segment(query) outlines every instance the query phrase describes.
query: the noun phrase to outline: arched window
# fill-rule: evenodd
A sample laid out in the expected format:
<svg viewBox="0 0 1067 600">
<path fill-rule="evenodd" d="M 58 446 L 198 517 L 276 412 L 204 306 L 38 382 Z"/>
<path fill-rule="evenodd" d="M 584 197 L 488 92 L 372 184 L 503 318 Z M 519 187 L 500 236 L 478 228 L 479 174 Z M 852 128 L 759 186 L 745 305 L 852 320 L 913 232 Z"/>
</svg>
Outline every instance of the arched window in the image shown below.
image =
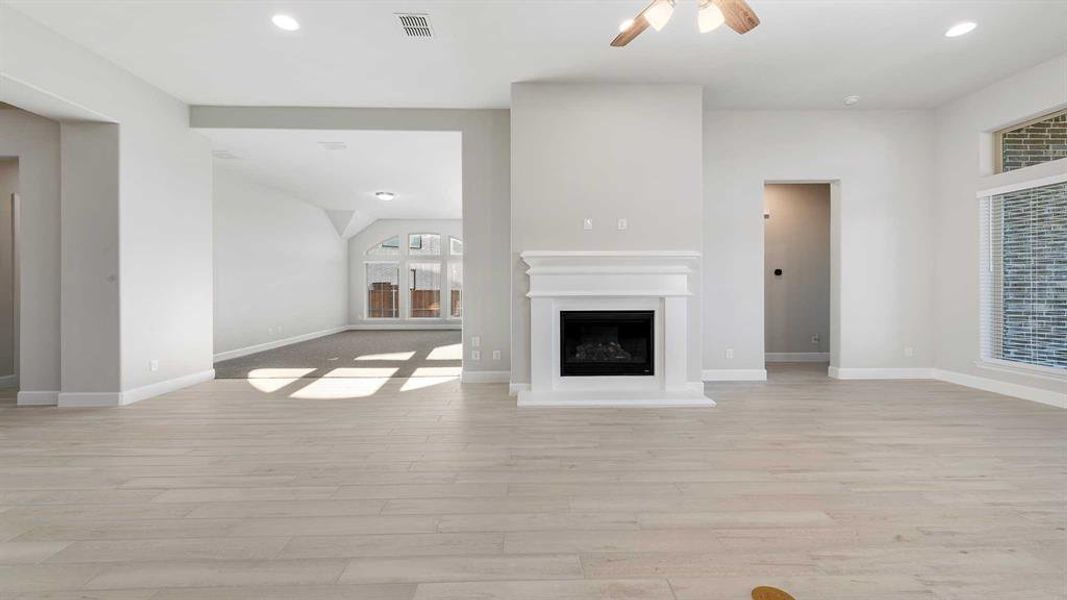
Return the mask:
<svg viewBox="0 0 1067 600">
<path fill-rule="evenodd" d="M 431 232 L 401 233 L 389 237 L 367 249 L 364 269 L 365 281 L 365 319 L 402 319 L 423 320 L 434 319 L 457 320 L 462 318 L 462 269 L 463 241 L 459 237 Z M 407 235 L 407 243 L 402 245 L 401 240 Z M 404 286 L 408 288 L 406 292 L 401 292 Z"/>
<path fill-rule="evenodd" d="M 400 239 L 398 235 L 394 235 L 373 246 L 365 252 L 369 256 L 398 256 L 400 253 Z"/>
</svg>

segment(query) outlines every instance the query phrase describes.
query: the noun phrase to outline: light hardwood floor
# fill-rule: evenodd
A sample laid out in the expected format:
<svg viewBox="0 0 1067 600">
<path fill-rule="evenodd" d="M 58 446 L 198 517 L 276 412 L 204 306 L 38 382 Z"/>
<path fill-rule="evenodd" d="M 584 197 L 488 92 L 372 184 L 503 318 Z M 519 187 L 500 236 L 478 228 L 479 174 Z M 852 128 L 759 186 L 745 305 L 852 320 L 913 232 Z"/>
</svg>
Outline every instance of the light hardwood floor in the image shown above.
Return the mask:
<svg viewBox="0 0 1067 600">
<path fill-rule="evenodd" d="M 755 585 L 781 586 L 801 600 L 886 599 L 1036 599 L 1067 598 L 1067 411 L 936 382 L 846 382 L 827 379 L 805 368 L 775 372 L 771 383 L 709 384 L 717 409 L 517 409 L 503 386 L 443 384 L 402 393 L 403 380 L 390 380 L 373 396 L 355 399 L 290 398 L 302 381 L 268 394 L 237 380 L 212 382 L 121 409 L 86 409 L 0 408 L 0 598 L 259 599 L 574 600 L 596 598 L 667 600 L 744 600 Z M 340 379 L 324 395 L 344 388 Z"/>
</svg>

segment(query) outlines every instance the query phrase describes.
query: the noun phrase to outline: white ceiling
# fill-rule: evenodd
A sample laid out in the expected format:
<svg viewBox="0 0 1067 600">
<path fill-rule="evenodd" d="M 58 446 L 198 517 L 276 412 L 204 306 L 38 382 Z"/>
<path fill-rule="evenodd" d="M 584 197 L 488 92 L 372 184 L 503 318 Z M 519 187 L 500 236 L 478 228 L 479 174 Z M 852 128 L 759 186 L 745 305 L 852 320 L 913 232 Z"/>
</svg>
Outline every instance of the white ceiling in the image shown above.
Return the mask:
<svg viewBox="0 0 1067 600">
<path fill-rule="evenodd" d="M 929 108 L 1067 50 L 1067 0 L 749 0 L 764 24 L 744 37 L 724 28 L 707 35 L 696 33 L 694 0 L 680 0 L 675 17 L 663 32 L 649 31 L 623 50 L 608 47 L 620 21 L 635 14 L 647 0 L 458 0 L 313 2 L 298 0 L 188 2 L 169 0 L 144 1 L 6 0 L 12 6 L 191 104 L 317 106 L 433 107 L 508 107 L 511 81 L 598 81 L 698 83 L 704 85 L 709 108 L 838 108 L 844 95 L 861 94 L 864 108 Z M 403 38 L 394 11 L 428 12 L 437 36 L 429 41 Z M 276 11 L 292 14 L 303 24 L 300 32 L 288 33 L 275 29 L 269 19 Z M 960 20 L 975 20 L 980 27 L 968 36 L 947 40 L 943 31 Z"/>
<path fill-rule="evenodd" d="M 216 155 L 225 151 L 237 158 L 214 158 L 215 169 L 228 171 L 331 211 L 356 211 L 349 233 L 354 233 L 377 219 L 394 218 L 462 218 L 461 134 L 457 132 L 364 131 L 228 129 L 198 129 L 211 140 Z M 376 191 L 393 191 L 397 198 L 386 203 L 373 196 Z M 345 149 L 327 150 L 319 142 L 341 142 Z"/>
</svg>

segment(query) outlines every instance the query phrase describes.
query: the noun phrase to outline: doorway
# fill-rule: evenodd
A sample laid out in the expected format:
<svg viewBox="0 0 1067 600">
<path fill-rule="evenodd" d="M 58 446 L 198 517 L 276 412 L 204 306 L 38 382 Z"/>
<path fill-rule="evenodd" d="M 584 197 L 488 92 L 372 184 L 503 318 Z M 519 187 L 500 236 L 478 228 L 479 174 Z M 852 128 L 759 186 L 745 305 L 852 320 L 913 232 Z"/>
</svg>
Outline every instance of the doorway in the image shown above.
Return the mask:
<svg viewBox="0 0 1067 600">
<path fill-rule="evenodd" d="M 0 158 L 0 397 L 13 403 L 17 390 L 17 371 L 18 367 L 17 352 L 18 343 L 17 312 L 17 255 L 16 236 L 19 195 L 19 162 L 17 158 Z"/>
<path fill-rule="evenodd" d="M 831 358 L 831 277 L 831 206 L 832 187 L 830 183 L 767 183 L 764 188 L 765 262 L 764 267 L 765 355 L 769 377 L 782 376 L 792 373 L 821 373 L 824 378 Z"/>
</svg>

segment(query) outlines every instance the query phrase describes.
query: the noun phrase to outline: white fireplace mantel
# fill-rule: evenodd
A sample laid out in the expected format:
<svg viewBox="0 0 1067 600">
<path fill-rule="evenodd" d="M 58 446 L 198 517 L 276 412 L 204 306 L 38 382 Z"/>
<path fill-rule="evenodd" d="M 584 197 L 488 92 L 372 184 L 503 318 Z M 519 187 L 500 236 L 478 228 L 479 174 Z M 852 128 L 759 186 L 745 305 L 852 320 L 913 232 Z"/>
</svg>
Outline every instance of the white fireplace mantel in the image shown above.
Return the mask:
<svg viewBox="0 0 1067 600">
<path fill-rule="evenodd" d="M 688 251 L 526 251 L 520 256 L 528 266 L 531 325 L 530 345 L 531 371 L 530 389 L 519 393 L 519 406 L 714 406 L 714 402 L 703 395 L 703 383 L 686 381 L 690 329 L 687 325 L 690 302 L 695 301 L 691 283 L 700 261 L 701 253 Z M 654 310 L 654 376 L 564 377 L 560 375 L 560 312 L 569 310 Z"/>
</svg>

